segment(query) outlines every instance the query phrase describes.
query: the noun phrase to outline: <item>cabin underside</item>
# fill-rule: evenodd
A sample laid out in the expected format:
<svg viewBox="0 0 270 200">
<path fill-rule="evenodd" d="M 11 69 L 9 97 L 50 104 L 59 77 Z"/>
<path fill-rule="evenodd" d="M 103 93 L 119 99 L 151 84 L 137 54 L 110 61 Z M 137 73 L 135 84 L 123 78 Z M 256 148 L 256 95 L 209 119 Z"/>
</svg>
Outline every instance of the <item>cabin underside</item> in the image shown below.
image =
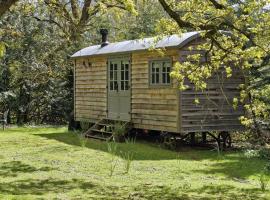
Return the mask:
<svg viewBox="0 0 270 200">
<path fill-rule="evenodd" d="M 213 131 L 225 131 L 238 130 L 243 129 L 238 119 L 243 113 L 243 107 L 239 106 L 235 110 L 233 107 L 233 98 L 239 97 L 239 92 L 238 85 L 244 82 L 243 75 L 238 71 L 234 71 L 232 77 L 226 79 L 226 74 L 222 72 L 217 74 L 208 80 L 208 88 L 204 91 L 195 91 L 194 87 L 191 83 L 189 89 L 184 91 L 178 90 L 176 80 L 170 80 L 170 83 L 165 85 L 152 85 L 150 79 L 152 80 L 157 71 L 153 72 L 151 67 L 153 62 L 159 63 L 160 59 L 164 66 L 170 62 L 172 67 L 176 61 L 183 61 L 191 45 L 196 45 L 201 41 L 194 41 L 180 49 L 167 49 L 165 55 L 161 56 L 156 52 L 148 51 L 134 52 L 130 54 L 110 56 L 105 55 L 77 58 L 75 62 L 74 76 L 75 100 L 75 121 L 95 123 L 102 119 L 108 119 L 131 122 L 134 128 L 140 129 L 155 130 L 164 132 L 183 133 Z M 156 82 L 157 78 L 168 81 L 164 74 L 163 68 L 159 68 L 162 72 L 159 77 L 154 78 Z"/>
</svg>

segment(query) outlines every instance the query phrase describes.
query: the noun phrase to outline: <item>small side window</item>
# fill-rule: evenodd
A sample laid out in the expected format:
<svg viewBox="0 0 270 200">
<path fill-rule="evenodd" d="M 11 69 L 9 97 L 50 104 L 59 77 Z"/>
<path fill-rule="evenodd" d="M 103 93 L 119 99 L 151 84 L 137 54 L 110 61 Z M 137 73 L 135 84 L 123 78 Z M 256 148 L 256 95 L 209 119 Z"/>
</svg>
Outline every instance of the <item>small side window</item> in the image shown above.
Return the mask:
<svg viewBox="0 0 270 200">
<path fill-rule="evenodd" d="M 154 60 L 150 62 L 150 71 L 149 69 L 150 74 L 149 79 L 150 85 L 155 86 L 161 86 L 170 85 L 171 83 L 170 73 L 171 71 L 171 65 L 172 65 L 170 60 Z"/>
</svg>

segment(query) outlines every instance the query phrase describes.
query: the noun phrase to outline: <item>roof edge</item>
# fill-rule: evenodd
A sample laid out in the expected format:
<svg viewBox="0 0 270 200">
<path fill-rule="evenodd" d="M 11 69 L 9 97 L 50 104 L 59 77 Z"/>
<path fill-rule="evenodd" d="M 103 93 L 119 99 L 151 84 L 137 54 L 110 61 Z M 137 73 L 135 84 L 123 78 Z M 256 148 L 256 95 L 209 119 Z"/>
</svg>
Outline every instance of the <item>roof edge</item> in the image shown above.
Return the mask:
<svg viewBox="0 0 270 200">
<path fill-rule="evenodd" d="M 134 52 L 142 52 L 150 50 L 148 49 L 141 49 L 137 50 L 122 52 L 117 52 L 109 53 L 90 55 L 77 56 L 75 57 L 70 56 L 70 59 L 84 58 L 89 57 L 94 57 L 108 55 L 108 56 L 119 55 L 123 55 L 130 54 Z M 177 49 L 180 47 L 176 46 L 172 46 L 168 47 L 164 47 L 164 49 Z M 158 49 L 157 47 L 156 49 Z"/>
<path fill-rule="evenodd" d="M 198 32 L 193 35 L 189 37 L 182 42 L 176 47 L 181 48 L 188 44 L 190 42 L 196 39 L 201 37 L 200 33 Z"/>
<path fill-rule="evenodd" d="M 84 49 L 89 48 L 87 47 L 84 48 L 78 51 L 74 54 L 69 57 L 73 60 L 79 58 L 92 57 L 99 56 L 110 55 L 127 54 L 134 52 L 139 52 L 148 51 L 149 49 L 150 48 L 144 49 L 130 50 L 118 52 L 111 52 L 89 55 L 81 55 L 75 56 L 76 53 L 80 52 Z M 200 37 L 201 37 L 200 32 L 194 32 L 194 34 L 190 36 L 183 40 L 180 44 L 173 46 L 162 47 L 165 49 L 178 49 L 183 47 L 189 43 L 190 42 Z M 154 48 L 157 49 L 161 47 L 159 47 Z M 97 46 L 99 45 L 95 45 L 93 46 Z M 128 39 L 127 41 L 129 41 Z M 132 41 L 131 39 L 130 41 Z"/>
</svg>

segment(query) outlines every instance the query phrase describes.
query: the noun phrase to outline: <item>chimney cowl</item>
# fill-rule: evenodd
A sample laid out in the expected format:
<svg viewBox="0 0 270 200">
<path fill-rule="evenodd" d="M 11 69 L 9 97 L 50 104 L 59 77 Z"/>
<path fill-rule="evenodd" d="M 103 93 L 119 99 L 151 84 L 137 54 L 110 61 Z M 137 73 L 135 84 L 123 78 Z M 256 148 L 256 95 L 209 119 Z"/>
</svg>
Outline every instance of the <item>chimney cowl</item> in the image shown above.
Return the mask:
<svg viewBox="0 0 270 200">
<path fill-rule="evenodd" d="M 109 44 L 109 42 L 107 40 L 108 34 L 108 30 L 106 29 L 100 29 L 100 33 L 102 37 L 101 47 L 103 47 Z"/>
</svg>

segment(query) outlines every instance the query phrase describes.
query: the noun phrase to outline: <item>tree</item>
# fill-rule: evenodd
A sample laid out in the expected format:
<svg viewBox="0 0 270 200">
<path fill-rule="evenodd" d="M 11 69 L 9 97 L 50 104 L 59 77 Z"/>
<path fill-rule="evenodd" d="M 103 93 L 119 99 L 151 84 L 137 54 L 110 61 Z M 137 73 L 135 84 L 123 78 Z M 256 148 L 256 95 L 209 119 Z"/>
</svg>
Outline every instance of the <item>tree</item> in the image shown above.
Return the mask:
<svg viewBox="0 0 270 200">
<path fill-rule="evenodd" d="M 120 9 L 131 9 L 133 6 L 126 1 L 107 1 L 96 4 L 91 1 L 40 1 L 27 3 L 27 1 L 20 1 L 11 12 L 7 13 L 1 20 L 2 29 L 1 40 L 5 42 L 6 48 L 6 53 L 0 61 L 0 108 L 10 108 L 13 120 L 20 124 L 33 122 L 38 123 L 62 123 L 68 120 L 73 108 L 73 78 L 72 74 L 73 62 L 67 57 L 84 46 L 96 42 L 101 37 L 97 34 L 99 27 L 95 25 L 103 21 L 105 13 L 111 12 L 112 13 Z M 95 14 L 90 14 L 94 10 L 96 10 Z M 101 26 L 106 24 L 100 23 Z"/>
<path fill-rule="evenodd" d="M 252 82 L 257 78 L 252 78 L 254 74 L 261 74 L 260 69 L 266 70 L 266 66 L 269 66 L 270 58 L 270 17 L 268 7 L 269 0 L 263 0 L 259 1 L 255 0 L 237 1 L 221 0 L 223 1 L 213 0 L 200 1 L 196 0 L 158 0 L 169 16 L 173 19 L 178 30 L 183 31 L 189 30 L 200 31 L 201 36 L 207 40 L 207 43 L 199 46 L 198 49 L 204 51 L 204 54 L 198 54 L 190 56 L 188 61 L 182 64 L 178 63 L 172 75 L 179 80 L 181 89 L 185 89 L 184 79 L 188 78 L 199 89 L 203 90 L 207 87 L 206 80 L 219 70 L 224 69 L 230 78 L 232 71 L 232 62 L 235 67 L 248 72 L 250 82 L 245 85 L 241 85 L 242 91 L 240 101 L 244 102 L 244 99 L 248 100 L 245 106 L 253 118 L 249 119 L 242 117 L 242 122 L 247 125 L 252 123 L 256 125 L 256 117 L 268 116 L 267 111 L 270 108 L 265 104 L 261 104 L 257 106 L 258 101 L 255 94 L 258 88 L 254 87 Z M 269 84 L 269 70 L 268 75 L 260 80 L 260 84 L 264 82 L 264 87 Z M 193 62 L 199 60 L 203 55 L 208 58 L 206 63 Z"/>
<path fill-rule="evenodd" d="M 16 30 L 16 37 L 12 34 L 4 34 L 1 39 L 7 44 L 6 54 L 0 61 L 0 108 L 3 109 L 9 108 L 18 124 L 33 122 L 38 123 L 64 123 L 67 119 L 66 113 L 71 112 L 72 97 L 70 96 L 68 81 L 65 79 L 69 77 L 68 71 L 69 65 L 64 63 L 66 56 L 65 48 L 53 56 L 51 56 L 51 49 L 63 42 L 57 33 L 55 34 L 56 29 L 49 24 L 39 22 L 33 18 L 28 16 L 28 12 L 24 12 L 24 5 L 19 5 L 13 9 L 11 14 L 2 20 L 4 29 L 10 28 L 12 30 Z"/>
</svg>

